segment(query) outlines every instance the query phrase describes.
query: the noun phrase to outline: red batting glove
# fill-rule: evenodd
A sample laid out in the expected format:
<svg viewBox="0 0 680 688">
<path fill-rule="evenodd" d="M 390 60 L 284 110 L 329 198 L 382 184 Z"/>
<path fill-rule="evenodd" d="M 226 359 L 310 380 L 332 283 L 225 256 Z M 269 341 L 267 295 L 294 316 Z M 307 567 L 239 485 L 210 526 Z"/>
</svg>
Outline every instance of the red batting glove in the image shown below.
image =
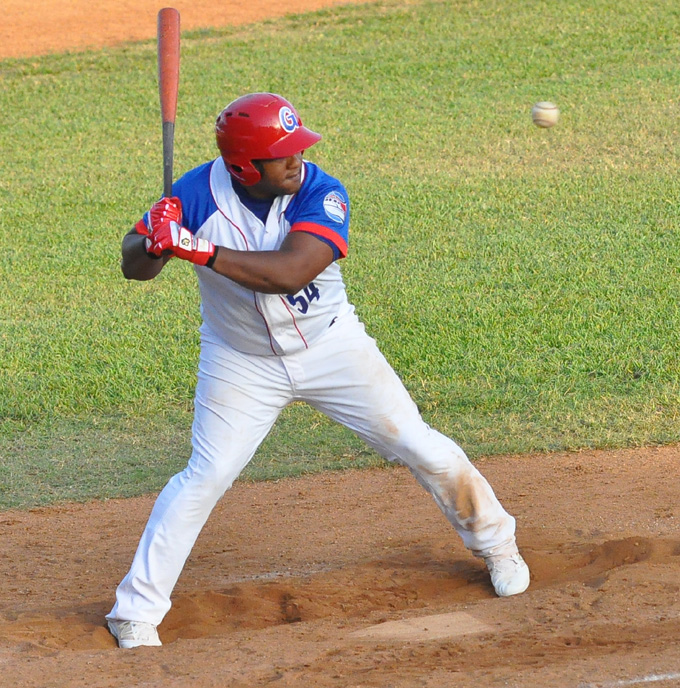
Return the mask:
<svg viewBox="0 0 680 688">
<path fill-rule="evenodd" d="M 200 265 L 206 265 L 215 254 L 216 248 L 213 243 L 205 239 L 195 237 L 191 232 L 174 221 L 169 221 L 156 228 L 146 240 L 147 252 L 160 257 L 166 250 L 179 258 Z"/>
<path fill-rule="evenodd" d="M 155 203 L 151 208 L 145 218 L 139 221 L 136 226 L 137 232 L 142 235 L 149 236 L 153 233 L 155 229 L 159 228 L 164 224 L 171 221 L 175 222 L 181 225 L 182 219 L 182 206 L 179 197 L 164 197 Z"/>
<path fill-rule="evenodd" d="M 152 206 L 149 212 L 150 223 L 152 231 L 156 228 L 167 222 L 175 222 L 181 225 L 182 221 L 182 204 L 178 197 L 166 197 L 161 199 Z"/>
</svg>

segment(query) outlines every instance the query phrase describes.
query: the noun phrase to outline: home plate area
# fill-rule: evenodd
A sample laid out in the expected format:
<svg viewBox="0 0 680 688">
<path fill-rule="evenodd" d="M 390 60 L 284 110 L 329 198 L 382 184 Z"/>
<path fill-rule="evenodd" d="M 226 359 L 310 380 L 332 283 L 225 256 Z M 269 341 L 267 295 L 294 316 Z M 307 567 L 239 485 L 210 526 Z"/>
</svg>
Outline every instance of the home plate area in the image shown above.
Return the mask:
<svg viewBox="0 0 680 688">
<path fill-rule="evenodd" d="M 158 629 L 164 647 L 120 651 L 104 624 L 117 584 L 127 568 L 155 496 L 0 513 L 3 546 L 0 585 L 0 658 L 5 686 L 72 688 L 114 688 L 132 685 L 183 687 L 233 686 L 432 687 L 600 688 L 651 683 L 657 686 L 680 685 L 680 537 L 677 531 L 677 486 L 667 477 L 677 471 L 678 449 L 656 451 L 525 457 L 480 461 L 484 473 L 501 488 L 504 505 L 518 518 L 518 541 L 533 574 L 530 588 L 520 596 L 496 598 L 483 562 L 466 551 L 431 499 L 406 470 L 397 468 L 346 472 L 256 484 L 237 483 L 216 508 L 198 540 L 176 588 L 172 608 Z"/>
</svg>

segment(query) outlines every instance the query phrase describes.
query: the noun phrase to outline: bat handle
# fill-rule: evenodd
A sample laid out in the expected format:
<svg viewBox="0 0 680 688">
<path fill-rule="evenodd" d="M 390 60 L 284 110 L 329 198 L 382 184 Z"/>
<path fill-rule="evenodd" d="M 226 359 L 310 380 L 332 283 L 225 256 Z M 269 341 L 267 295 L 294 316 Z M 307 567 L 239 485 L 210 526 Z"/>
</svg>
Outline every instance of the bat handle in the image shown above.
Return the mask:
<svg viewBox="0 0 680 688">
<path fill-rule="evenodd" d="M 173 170 L 174 128 L 174 122 L 168 121 L 162 122 L 163 149 L 164 153 L 163 158 L 163 195 L 166 197 L 172 197 Z"/>
</svg>

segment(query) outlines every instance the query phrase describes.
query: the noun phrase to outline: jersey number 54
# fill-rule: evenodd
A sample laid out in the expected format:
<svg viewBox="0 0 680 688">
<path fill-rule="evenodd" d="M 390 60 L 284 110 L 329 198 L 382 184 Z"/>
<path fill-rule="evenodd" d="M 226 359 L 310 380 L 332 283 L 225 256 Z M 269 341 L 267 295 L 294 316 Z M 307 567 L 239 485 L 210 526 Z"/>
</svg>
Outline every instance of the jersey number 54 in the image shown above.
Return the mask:
<svg viewBox="0 0 680 688">
<path fill-rule="evenodd" d="M 310 303 L 315 300 L 318 300 L 320 296 L 319 290 L 313 282 L 311 282 L 301 291 L 294 295 L 286 295 L 288 302 L 301 313 L 304 314 L 308 311 Z"/>
</svg>

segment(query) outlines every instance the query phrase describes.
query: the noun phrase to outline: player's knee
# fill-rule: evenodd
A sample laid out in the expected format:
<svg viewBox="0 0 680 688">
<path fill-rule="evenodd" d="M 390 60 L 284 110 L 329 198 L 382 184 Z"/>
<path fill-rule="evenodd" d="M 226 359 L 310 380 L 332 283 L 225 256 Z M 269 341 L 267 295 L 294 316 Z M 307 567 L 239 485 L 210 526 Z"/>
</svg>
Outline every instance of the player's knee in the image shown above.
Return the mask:
<svg viewBox="0 0 680 688">
<path fill-rule="evenodd" d="M 402 428 L 398 435 L 394 437 L 393 450 L 400 461 L 412 466 L 419 465 L 427 468 L 428 472 L 437 473 L 457 473 L 469 466 L 469 461 L 465 453 L 454 441 L 423 423 L 421 427 Z"/>
<path fill-rule="evenodd" d="M 239 472 L 226 462 L 206 461 L 197 461 L 195 454 L 185 470 L 186 479 L 190 481 L 206 495 L 206 499 L 212 499 L 217 500 L 231 487 Z"/>
</svg>

